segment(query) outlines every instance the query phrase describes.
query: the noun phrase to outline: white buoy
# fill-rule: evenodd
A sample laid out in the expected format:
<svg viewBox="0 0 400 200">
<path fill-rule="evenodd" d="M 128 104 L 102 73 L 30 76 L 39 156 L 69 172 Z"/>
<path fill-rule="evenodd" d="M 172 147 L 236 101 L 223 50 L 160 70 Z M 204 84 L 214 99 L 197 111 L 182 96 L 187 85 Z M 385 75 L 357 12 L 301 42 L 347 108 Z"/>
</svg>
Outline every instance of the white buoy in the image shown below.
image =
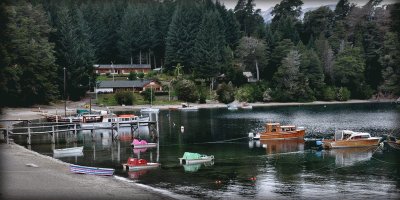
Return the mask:
<svg viewBox="0 0 400 200">
<path fill-rule="evenodd" d="M 183 134 L 184 130 L 184 126 L 181 126 L 181 131 Z"/>
</svg>

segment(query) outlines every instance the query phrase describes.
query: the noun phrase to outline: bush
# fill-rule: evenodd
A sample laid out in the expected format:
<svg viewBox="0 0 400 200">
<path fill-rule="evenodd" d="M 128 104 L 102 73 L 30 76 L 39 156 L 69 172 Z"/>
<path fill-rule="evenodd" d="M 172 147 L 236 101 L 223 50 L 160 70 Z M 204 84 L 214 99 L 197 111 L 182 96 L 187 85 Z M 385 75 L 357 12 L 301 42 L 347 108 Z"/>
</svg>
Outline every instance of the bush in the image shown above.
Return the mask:
<svg viewBox="0 0 400 200">
<path fill-rule="evenodd" d="M 202 104 L 206 103 L 207 92 L 206 89 L 202 88 L 204 87 L 199 86 L 198 89 L 199 103 Z"/>
<path fill-rule="evenodd" d="M 155 99 L 155 93 L 153 89 L 153 91 L 150 89 L 146 89 L 146 90 L 141 93 L 141 94 L 144 98 L 144 100 L 150 103 L 153 103 L 150 101 L 153 101 L 154 103 Z"/>
<path fill-rule="evenodd" d="M 120 105 L 124 104 L 125 105 L 133 105 L 133 102 L 134 100 L 132 92 L 128 91 L 120 91 L 116 92 L 114 97 L 118 104 Z"/>
<path fill-rule="evenodd" d="M 137 73 L 135 72 L 130 72 L 128 78 L 130 80 L 137 80 Z"/>
<path fill-rule="evenodd" d="M 345 87 L 341 87 L 337 89 L 336 96 L 336 100 L 341 101 L 346 101 L 350 98 L 351 94 L 349 90 Z"/>
<path fill-rule="evenodd" d="M 175 90 L 175 92 L 178 98 L 178 100 L 190 102 L 196 102 L 198 98 L 198 96 L 195 84 L 193 83 L 195 82 L 185 79 L 178 79 L 180 80 L 176 80 L 173 82 L 173 86 Z"/>
<path fill-rule="evenodd" d="M 219 85 L 218 84 L 217 92 L 216 90 L 217 96 L 218 101 L 219 101 L 226 104 L 229 103 L 233 102 L 235 100 L 234 97 L 234 89 L 231 83 L 227 84 L 223 83 Z"/>
<path fill-rule="evenodd" d="M 328 101 L 336 100 L 335 99 L 336 95 L 335 93 L 335 89 L 332 87 L 325 87 L 323 90 L 323 100 Z"/>
<path fill-rule="evenodd" d="M 255 92 L 253 87 L 251 85 L 247 84 L 238 89 L 235 93 L 235 97 L 238 101 L 247 102 L 254 102 L 255 98 L 254 97 Z"/>
</svg>

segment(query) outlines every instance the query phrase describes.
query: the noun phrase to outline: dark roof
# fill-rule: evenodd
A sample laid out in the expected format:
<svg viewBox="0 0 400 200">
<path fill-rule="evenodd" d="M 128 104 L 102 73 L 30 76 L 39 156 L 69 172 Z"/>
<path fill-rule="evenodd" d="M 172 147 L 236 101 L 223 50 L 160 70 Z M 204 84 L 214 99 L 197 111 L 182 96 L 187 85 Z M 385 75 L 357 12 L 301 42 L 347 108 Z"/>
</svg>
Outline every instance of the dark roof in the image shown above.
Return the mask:
<svg viewBox="0 0 400 200">
<path fill-rule="evenodd" d="M 151 65 L 149 64 L 112 64 L 114 65 L 108 64 L 95 64 L 94 67 L 96 69 L 108 69 L 112 68 L 116 69 L 127 68 L 131 68 L 135 69 L 136 68 L 141 69 L 146 68 L 151 69 Z"/>
<path fill-rule="evenodd" d="M 140 87 L 138 88 L 143 87 L 151 82 L 150 80 L 136 80 L 130 81 L 120 80 L 117 80 L 113 81 L 100 81 L 99 84 L 98 88 L 125 88 L 136 87 L 134 88 Z"/>
</svg>

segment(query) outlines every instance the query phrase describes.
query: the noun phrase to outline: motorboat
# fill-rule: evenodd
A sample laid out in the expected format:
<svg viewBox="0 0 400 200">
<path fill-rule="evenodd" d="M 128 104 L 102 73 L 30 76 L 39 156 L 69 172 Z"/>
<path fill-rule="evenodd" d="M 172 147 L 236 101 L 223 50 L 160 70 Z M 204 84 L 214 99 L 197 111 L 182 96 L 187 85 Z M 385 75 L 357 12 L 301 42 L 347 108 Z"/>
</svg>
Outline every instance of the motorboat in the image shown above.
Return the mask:
<svg viewBox="0 0 400 200">
<path fill-rule="evenodd" d="M 184 111 L 197 111 L 199 108 L 196 106 L 192 106 L 186 103 L 182 103 L 181 105 L 182 106 L 178 108 L 179 110 Z"/>
<path fill-rule="evenodd" d="M 303 139 L 305 134 L 305 131 L 303 127 L 299 127 L 297 128 L 296 126 L 292 125 L 281 126 L 280 123 L 266 123 L 265 127 L 265 131 L 259 133 L 260 135 L 260 140 L 277 140 L 298 139 Z"/>
<path fill-rule="evenodd" d="M 210 162 L 214 160 L 214 156 L 212 155 L 209 156 L 207 155 L 197 153 L 185 152 L 183 156 L 180 158 L 179 159 L 181 164 L 185 165 L 186 164 L 197 164 L 201 163 Z"/>
<path fill-rule="evenodd" d="M 356 132 L 348 130 L 339 130 L 341 131 L 336 131 L 333 140 L 322 140 L 324 149 L 342 148 L 357 147 L 361 147 L 378 146 L 380 142 L 381 137 L 371 137 L 370 133 L 360 132 Z"/>
<path fill-rule="evenodd" d="M 249 110 L 253 108 L 252 105 L 251 105 L 247 103 L 242 103 L 240 107 L 242 109 L 248 109 Z"/>
<path fill-rule="evenodd" d="M 135 138 L 131 144 L 132 145 L 134 149 L 143 148 L 149 148 L 156 147 L 157 145 L 157 143 L 149 143 L 145 140 L 139 140 Z"/>
<path fill-rule="evenodd" d="M 63 155 L 68 154 L 68 155 L 70 154 L 74 155 L 75 154 L 79 154 L 83 153 L 83 146 L 79 146 L 81 147 L 73 147 L 69 148 L 55 149 L 53 150 L 53 154 L 57 157 L 56 155 Z"/>
<path fill-rule="evenodd" d="M 160 166 L 160 163 L 158 163 L 148 162 L 148 161 L 144 159 L 132 158 L 128 158 L 127 163 L 123 164 L 123 169 L 129 171 L 135 171 L 147 169 L 156 168 Z"/>
</svg>

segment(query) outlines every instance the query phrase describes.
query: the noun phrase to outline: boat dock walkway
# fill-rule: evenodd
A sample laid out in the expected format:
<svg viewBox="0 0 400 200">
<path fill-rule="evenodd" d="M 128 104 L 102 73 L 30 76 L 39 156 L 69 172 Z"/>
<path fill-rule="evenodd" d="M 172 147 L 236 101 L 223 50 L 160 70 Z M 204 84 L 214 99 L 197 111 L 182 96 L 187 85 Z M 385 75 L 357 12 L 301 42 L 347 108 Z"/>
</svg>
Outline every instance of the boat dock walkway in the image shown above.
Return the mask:
<svg viewBox="0 0 400 200">
<path fill-rule="evenodd" d="M 17 121 L 22 122 L 22 126 L 9 126 L 0 128 L 0 133 L 3 133 L 7 144 L 9 144 L 9 140 L 11 136 L 16 135 L 20 135 L 27 136 L 27 144 L 30 145 L 32 135 L 47 134 L 51 135 L 51 143 L 55 144 L 55 139 L 59 133 L 73 133 L 76 139 L 78 131 L 90 131 L 93 138 L 95 130 L 102 130 L 106 129 L 111 130 L 112 137 L 113 141 L 118 132 L 118 131 L 122 126 L 126 127 L 130 127 L 131 133 L 133 136 L 134 131 L 138 130 L 139 125 L 146 125 L 150 127 L 158 133 L 158 121 L 134 122 L 112 122 L 110 126 L 101 127 L 97 126 L 90 126 L 91 123 L 87 123 L 88 126 L 83 127 L 78 123 L 70 123 L 60 122 L 56 123 L 52 122 L 42 123 L 32 123 L 28 120 L 0 120 L 1 121 L 10 121 L 14 122 Z"/>
<path fill-rule="evenodd" d="M 24 200 L 39 199 L 43 200 L 54 199 L 70 199 L 81 200 L 94 199 L 98 200 L 109 199 L 120 199 L 124 200 L 141 199 L 184 199 L 188 198 L 166 191 L 158 190 L 132 182 L 118 180 L 115 176 L 111 177 L 106 177 L 91 175 L 76 174 L 69 172 L 69 164 L 58 160 L 29 150 L 14 143 L 8 144 L 0 142 L 1 169 L 0 174 L 1 178 L 0 199 L 17 200 Z"/>
</svg>

